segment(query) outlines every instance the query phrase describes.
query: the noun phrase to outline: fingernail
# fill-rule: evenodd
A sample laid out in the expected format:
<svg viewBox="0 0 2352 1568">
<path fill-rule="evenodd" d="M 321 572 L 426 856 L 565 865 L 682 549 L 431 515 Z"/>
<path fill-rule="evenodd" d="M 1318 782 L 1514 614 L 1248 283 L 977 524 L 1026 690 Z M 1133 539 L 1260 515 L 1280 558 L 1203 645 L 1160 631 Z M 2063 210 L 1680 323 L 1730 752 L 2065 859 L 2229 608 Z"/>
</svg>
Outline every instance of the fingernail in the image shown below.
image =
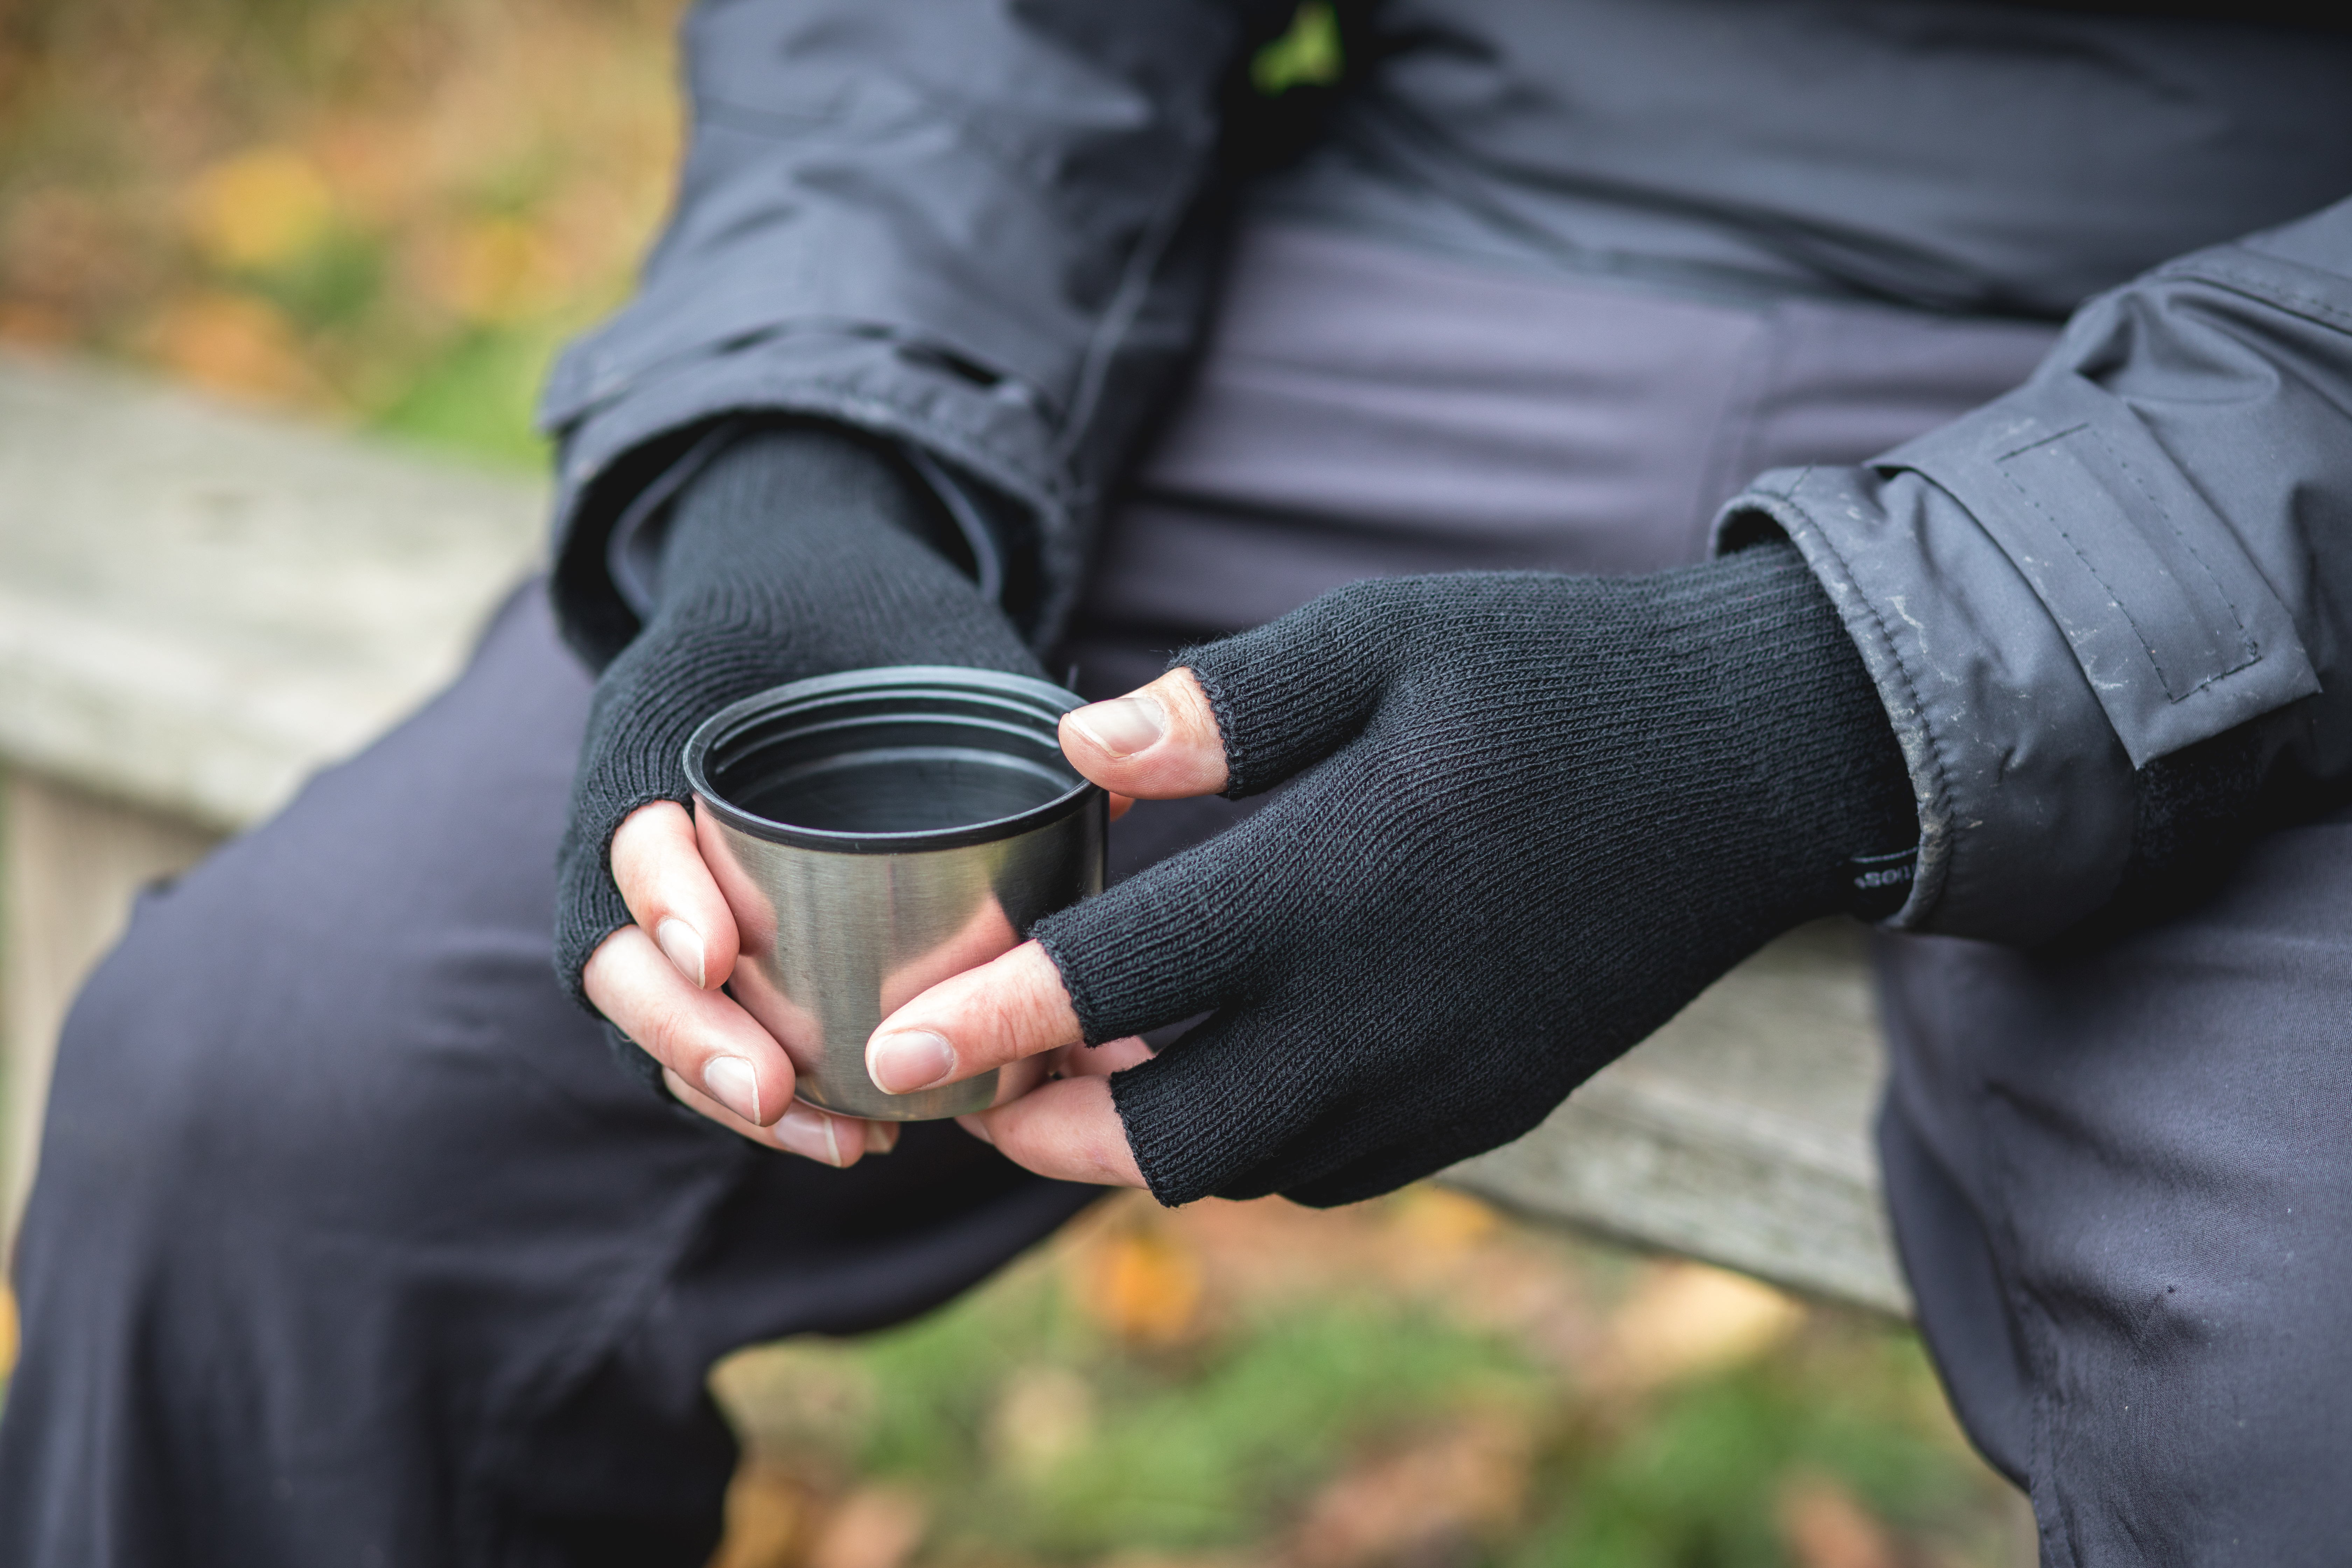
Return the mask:
<svg viewBox="0 0 2352 1568">
<path fill-rule="evenodd" d="M 926 1088 L 946 1078 L 956 1068 L 956 1056 L 950 1044 L 940 1036 L 923 1030 L 879 1036 L 870 1044 L 868 1055 L 869 1076 L 886 1093 L 901 1094 Z"/>
<path fill-rule="evenodd" d="M 992 1135 L 981 1117 L 968 1114 L 955 1119 L 957 1125 L 980 1141 L 993 1147 L 994 1142 Z"/>
<path fill-rule="evenodd" d="M 760 1122 L 760 1094 L 756 1071 L 747 1059 L 730 1056 L 718 1056 L 708 1062 L 702 1074 L 705 1089 L 734 1113 L 755 1125 Z"/>
<path fill-rule="evenodd" d="M 797 1100 L 788 1107 L 772 1130 L 778 1143 L 790 1152 L 838 1168 L 843 1164 L 833 1118 Z"/>
<path fill-rule="evenodd" d="M 1138 694 L 1081 707 L 1068 713 L 1069 721 L 1112 758 L 1123 759 L 1149 748 L 1161 739 L 1166 730 L 1166 712 L 1157 698 Z"/>
<path fill-rule="evenodd" d="M 871 1154 L 887 1154 L 894 1152 L 899 1142 L 900 1132 L 899 1123 L 870 1120 L 866 1124 L 866 1152 Z"/>
<path fill-rule="evenodd" d="M 698 932 L 683 920 L 674 916 L 660 921 L 656 932 L 656 943 L 673 964 L 699 988 L 705 985 L 705 948 Z"/>
</svg>

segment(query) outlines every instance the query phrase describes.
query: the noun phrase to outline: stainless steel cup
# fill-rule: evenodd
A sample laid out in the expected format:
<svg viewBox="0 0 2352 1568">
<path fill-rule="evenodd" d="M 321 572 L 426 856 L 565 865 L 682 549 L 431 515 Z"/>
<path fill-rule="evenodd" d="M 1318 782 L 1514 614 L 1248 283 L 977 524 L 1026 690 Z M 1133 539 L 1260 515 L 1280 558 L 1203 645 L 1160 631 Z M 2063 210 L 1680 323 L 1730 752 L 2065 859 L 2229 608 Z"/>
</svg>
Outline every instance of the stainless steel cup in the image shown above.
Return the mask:
<svg viewBox="0 0 2352 1568">
<path fill-rule="evenodd" d="M 1083 700 L 1045 681 L 963 668 L 908 666 L 845 672 L 782 686 L 719 710 L 693 733 L 685 752 L 700 847 L 739 923 L 742 952 L 727 989 L 782 1043 L 796 1066 L 799 1098 L 842 1114 L 899 1121 L 947 1118 L 986 1107 L 996 1093 L 996 1073 L 947 1087 L 893 1097 L 871 1083 L 864 1047 L 879 1021 L 926 987 L 1016 946 L 1038 918 L 1103 888 L 1108 797 L 1068 765 L 1057 744 L 1057 719 Z"/>
</svg>

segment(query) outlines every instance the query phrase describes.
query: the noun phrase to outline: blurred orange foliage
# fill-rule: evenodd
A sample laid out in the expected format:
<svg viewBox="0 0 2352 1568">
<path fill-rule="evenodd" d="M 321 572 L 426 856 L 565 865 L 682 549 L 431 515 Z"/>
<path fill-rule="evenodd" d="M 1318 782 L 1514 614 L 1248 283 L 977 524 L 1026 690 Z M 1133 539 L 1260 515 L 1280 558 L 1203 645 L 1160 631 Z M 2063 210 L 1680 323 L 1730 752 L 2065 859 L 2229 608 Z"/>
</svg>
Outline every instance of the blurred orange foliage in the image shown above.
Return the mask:
<svg viewBox="0 0 2352 1568">
<path fill-rule="evenodd" d="M 1828 1476 L 1816 1474 L 1795 1477 L 1783 1489 L 1777 1512 L 1780 1533 L 1798 1568 L 1897 1568 L 1902 1560 L 1889 1532 L 1845 1488 Z"/>
<path fill-rule="evenodd" d="M 617 302 L 666 204 L 680 136 L 671 37 L 680 0 L 350 0 L 327 7 L 258 0 L 15 0 L 0 18 L 0 339 L 131 358 L 213 387 L 365 420 L 392 410 L 485 332 L 528 333 L 538 355 Z"/>
<path fill-rule="evenodd" d="M 203 169 L 190 184 L 185 208 L 188 231 L 200 254 L 215 264 L 226 268 L 264 268 L 289 261 L 319 242 L 335 217 L 334 192 L 316 164 L 292 147 L 266 145 L 243 152 Z"/>
<path fill-rule="evenodd" d="M 153 361 L 180 378 L 217 392 L 263 401 L 293 404 L 322 402 L 325 395 L 289 321 L 267 301 L 245 295 L 208 289 L 172 302 L 158 317 L 143 341 Z"/>
<path fill-rule="evenodd" d="M 1184 1340 L 1196 1326 L 1204 1289 L 1200 1260 L 1174 1237 L 1148 1220 L 1120 1226 L 1080 1256 L 1084 1285 L 1079 1298 L 1095 1320 L 1124 1341 L 1143 1345 L 1172 1345 Z"/>
</svg>

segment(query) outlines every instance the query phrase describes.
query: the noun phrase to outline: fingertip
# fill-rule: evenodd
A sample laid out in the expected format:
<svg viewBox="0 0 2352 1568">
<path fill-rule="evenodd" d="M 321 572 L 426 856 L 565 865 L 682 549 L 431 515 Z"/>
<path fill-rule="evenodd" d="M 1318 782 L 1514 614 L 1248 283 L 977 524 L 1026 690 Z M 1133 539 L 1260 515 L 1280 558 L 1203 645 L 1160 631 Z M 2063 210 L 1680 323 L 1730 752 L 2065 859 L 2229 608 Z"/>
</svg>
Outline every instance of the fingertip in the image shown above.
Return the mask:
<svg viewBox="0 0 2352 1568">
<path fill-rule="evenodd" d="M 838 1117 L 796 1099 L 771 1129 L 777 1145 L 786 1151 L 835 1168 L 846 1168 L 857 1162 L 866 1151 L 865 1122 L 852 1118 Z"/>
<path fill-rule="evenodd" d="M 886 1093 L 896 1095 L 912 1092 L 948 1081 L 958 1067 L 958 1054 L 948 1039 L 929 1029 L 907 1029 L 877 1033 L 866 1043 L 866 1064 L 869 1079 Z"/>
<path fill-rule="evenodd" d="M 1228 776 L 1223 739 L 1213 709 L 1191 670 L 1181 668 L 1125 696 L 1076 709 L 1063 717 L 1060 732 L 1065 756 L 1086 776 L 1117 795 L 1138 798 L 1176 798 L 1217 793 Z"/>
<path fill-rule="evenodd" d="M 705 858 L 696 821 L 679 804 L 665 800 L 643 805 L 625 818 L 613 838 L 610 856 L 612 876 L 634 921 L 653 935 L 656 944 L 676 969 L 699 990 L 713 990 L 730 979 L 740 941 L 732 912 Z"/>
<path fill-rule="evenodd" d="M 656 943 L 682 975 L 700 989 L 708 989 L 706 946 L 699 933 L 684 920 L 675 915 L 660 920 L 655 933 Z"/>
<path fill-rule="evenodd" d="M 1078 1040 L 1083 1034 L 1058 967 L 1034 939 L 977 966 L 947 978 L 910 999 L 883 1021 L 867 1041 L 866 1058 L 869 1077 L 887 1092 L 903 1092 L 956 1082 Z"/>
<path fill-rule="evenodd" d="M 717 1055 L 705 1061 L 701 1074 L 704 1090 L 747 1123 L 763 1125 L 774 1119 L 762 1114 L 761 1099 L 756 1069 L 748 1058 L 732 1055 Z"/>
<path fill-rule="evenodd" d="M 796 1075 L 788 1054 L 735 999 L 720 991 L 697 989 L 650 934 L 636 925 L 621 926 L 598 947 L 582 974 L 589 1002 L 639 1048 L 696 1086 L 696 1090 L 751 1127 L 770 1119 L 794 1096 Z"/>
<path fill-rule="evenodd" d="M 1141 1187 L 1146 1185 L 1104 1078 L 1065 1079 L 1045 1084 L 1025 1097 L 963 1120 L 981 1125 L 969 1129 L 1013 1162 L 1033 1172 L 1057 1179 L 1099 1185 Z"/>
<path fill-rule="evenodd" d="M 1076 743 L 1110 762 L 1124 762 L 1160 744 L 1170 733 L 1169 715 L 1155 693 L 1148 686 L 1126 696 L 1088 704 L 1063 715 L 1062 729 Z"/>
</svg>

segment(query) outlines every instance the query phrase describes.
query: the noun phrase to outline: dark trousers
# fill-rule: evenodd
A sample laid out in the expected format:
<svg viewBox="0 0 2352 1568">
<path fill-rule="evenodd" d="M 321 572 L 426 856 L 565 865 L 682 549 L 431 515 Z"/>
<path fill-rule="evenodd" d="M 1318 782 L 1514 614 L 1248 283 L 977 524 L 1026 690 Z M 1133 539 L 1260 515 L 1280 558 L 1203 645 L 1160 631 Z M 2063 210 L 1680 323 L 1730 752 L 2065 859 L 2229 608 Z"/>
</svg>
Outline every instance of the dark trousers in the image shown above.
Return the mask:
<svg viewBox="0 0 2352 1568">
<path fill-rule="evenodd" d="M 74 1009 L 61 1047 L 38 1179 L 16 1261 L 26 1349 L 0 1430 L 0 1565 L 697 1564 L 711 1545 L 734 1448 L 702 1385 L 710 1361 L 747 1342 L 895 1321 L 960 1290 L 1056 1226 L 1089 1194 L 1026 1177 L 950 1126 L 911 1129 L 898 1152 L 841 1173 L 761 1151 L 653 1101 L 609 1064 L 600 1029 L 560 997 L 548 973 L 552 858 L 589 686 L 532 592 L 509 605 L 460 681 L 407 723 L 141 907 Z M 2352 1005 L 2352 823 L 2336 822 L 2264 843 L 2221 900 L 2147 937 L 2063 963 L 1948 942 L 1896 943 L 1888 967 L 1896 1084 L 1885 1125 L 1891 1198 L 1928 1334 L 1964 1420 L 1995 1462 L 2032 1485 L 2052 1563 L 2333 1563 L 2352 1533 L 2337 1390 L 2352 1363 L 2337 1279 L 2352 1277 L 2352 1173 L 2340 1138 Z M 2038 329 L 1813 302 L 1746 307 L 1492 271 L 1325 235 L 1263 228 L 1248 237 L 1198 384 L 1116 516 L 1069 650 L 1096 694 L 1135 685 L 1184 641 L 1255 623 L 1336 584 L 1376 573 L 1491 567 L 1636 571 L 1696 556 L 1712 502 L 1762 466 L 1854 459 L 1977 404 L 2021 377 L 2044 342 Z M 1145 807 L 1122 826 L 1114 857 L 1129 868 L 1213 828 L 1238 808 L 1216 802 Z"/>
</svg>

